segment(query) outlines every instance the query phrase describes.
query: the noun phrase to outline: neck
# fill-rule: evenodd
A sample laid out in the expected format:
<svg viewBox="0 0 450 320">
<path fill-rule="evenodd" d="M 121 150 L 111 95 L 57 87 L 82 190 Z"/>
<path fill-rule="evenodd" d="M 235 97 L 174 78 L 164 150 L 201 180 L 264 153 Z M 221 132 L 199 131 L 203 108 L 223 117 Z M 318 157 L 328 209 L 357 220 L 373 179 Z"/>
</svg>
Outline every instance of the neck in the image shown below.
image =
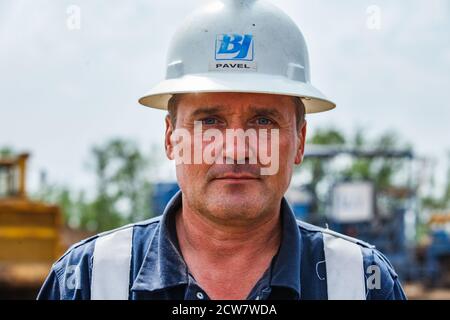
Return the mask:
<svg viewBox="0 0 450 320">
<path fill-rule="evenodd" d="M 229 222 L 225 224 L 190 208 L 184 200 L 183 206 L 176 219 L 176 226 L 178 239 L 183 257 L 191 273 L 212 299 L 245 299 L 254 285 L 268 267 L 279 247 L 281 239 L 280 204 L 271 212 L 267 213 L 260 221 L 233 224 Z"/>
<path fill-rule="evenodd" d="M 252 259 L 262 253 L 269 252 L 275 254 L 279 247 L 281 235 L 280 210 L 280 203 L 271 213 L 267 214 L 260 220 L 247 223 L 231 224 L 223 224 L 219 221 L 211 219 L 207 216 L 190 208 L 184 200 L 181 213 L 177 215 L 176 221 L 178 238 L 183 251 L 191 251 L 212 261 L 230 260 L 231 257 L 241 260 Z"/>
</svg>

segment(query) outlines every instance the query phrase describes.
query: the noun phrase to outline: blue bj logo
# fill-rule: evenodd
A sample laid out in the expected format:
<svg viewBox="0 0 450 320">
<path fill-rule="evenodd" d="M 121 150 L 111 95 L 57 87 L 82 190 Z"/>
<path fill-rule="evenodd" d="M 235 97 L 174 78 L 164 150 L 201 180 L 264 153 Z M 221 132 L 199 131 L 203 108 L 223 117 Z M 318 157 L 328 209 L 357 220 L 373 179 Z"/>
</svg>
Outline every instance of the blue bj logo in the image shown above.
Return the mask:
<svg viewBox="0 0 450 320">
<path fill-rule="evenodd" d="M 235 60 L 252 61 L 254 52 L 254 43 L 252 35 L 228 34 L 217 35 L 216 44 L 216 60 Z"/>
</svg>

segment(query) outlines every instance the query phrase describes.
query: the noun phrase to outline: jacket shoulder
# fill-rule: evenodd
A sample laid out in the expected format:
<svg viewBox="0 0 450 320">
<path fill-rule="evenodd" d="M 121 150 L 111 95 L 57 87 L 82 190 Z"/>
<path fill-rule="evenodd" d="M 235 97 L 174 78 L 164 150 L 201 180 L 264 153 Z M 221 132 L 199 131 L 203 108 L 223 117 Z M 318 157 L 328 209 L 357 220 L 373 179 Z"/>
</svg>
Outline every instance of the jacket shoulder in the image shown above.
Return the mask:
<svg viewBox="0 0 450 320">
<path fill-rule="evenodd" d="M 90 284 L 92 273 L 93 258 L 96 240 L 128 229 L 133 229 L 133 245 L 135 245 L 135 233 L 141 234 L 146 234 L 160 224 L 160 217 L 156 217 L 148 220 L 128 225 L 108 231 L 100 233 L 76 243 L 69 248 L 53 265 L 49 275 L 40 292 L 53 291 L 58 291 L 57 293 L 53 292 L 46 295 L 41 293 L 40 298 L 46 298 L 59 297 L 59 299 L 89 299 L 90 291 Z M 51 290 L 46 290 L 46 288 L 54 288 Z"/>
<path fill-rule="evenodd" d="M 300 230 L 300 232 L 306 233 L 321 234 L 321 235 L 325 234 L 329 235 L 333 237 L 342 239 L 358 245 L 364 248 L 373 249 L 375 248 L 375 246 L 368 243 L 359 239 L 348 236 L 334 231 L 330 229 L 326 228 L 319 227 L 302 221 L 297 220 L 297 224 Z"/>
<path fill-rule="evenodd" d="M 96 240 L 103 237 L 128 229 L 133 228 L 133 229 L 138 228 L 140 229 L 145 228 L 151 228 L 159 224 L 161 217 L 159 216 L 147 220 L 136 223 L 130 224 L 114 229 L 97 234 L 73 244 L 55 263 L 56 264 L 61 261 L 65 259 L 70 254 L 86 252 L 90 252 L 92 250 L 85 250 L 94 245 Z"/>
<path fill-rule="evenodd" d="M 406 296 L 399 281 L 398 276 L 393 266 L 384 254 L 377 250 L 375 246 L 356 238 L 350 237 L 326 228 L 323 228 L 296 220 L 301 234 L 317 241 L 323 242 L 323 235 L 327 235 L 348 241 L 359 246 L 362 252 L 364 268 L 366 280 L 367 299 L 383 300 L 386 299 L 406 299 Z"/>
</svg>

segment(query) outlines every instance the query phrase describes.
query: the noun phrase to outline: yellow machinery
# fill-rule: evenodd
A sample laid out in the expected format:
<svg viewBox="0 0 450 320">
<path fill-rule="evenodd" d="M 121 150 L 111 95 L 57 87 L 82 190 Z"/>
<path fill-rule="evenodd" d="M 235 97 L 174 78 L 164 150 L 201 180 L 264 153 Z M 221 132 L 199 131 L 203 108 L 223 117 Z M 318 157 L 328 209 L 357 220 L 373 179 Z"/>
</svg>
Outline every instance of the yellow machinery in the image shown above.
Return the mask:
<svg viewBox="0 0 450 320">
<path fill-rule="evenodd" d="M 0 298 L 33 297 L 43 282 L 50 269 L 53 262 L 60 256 L 62 249 L 60 243 L 61 213 L 59 207 L 33 201 L 27 198 L 26 191 L 26 164 L 29 154 L 22 154 L 17 157 L 0 157 Z"/>
<path fill-rule="evenodd" d="M 429 284 L 433 286 L 441 286 L 450 287 L 450 212 L 442 212 L 432 212 L 429 222 L 430 234 L 431 242 L 427 248 L 426 257 L 427 276 L 429 281 Z"/>
</svg>

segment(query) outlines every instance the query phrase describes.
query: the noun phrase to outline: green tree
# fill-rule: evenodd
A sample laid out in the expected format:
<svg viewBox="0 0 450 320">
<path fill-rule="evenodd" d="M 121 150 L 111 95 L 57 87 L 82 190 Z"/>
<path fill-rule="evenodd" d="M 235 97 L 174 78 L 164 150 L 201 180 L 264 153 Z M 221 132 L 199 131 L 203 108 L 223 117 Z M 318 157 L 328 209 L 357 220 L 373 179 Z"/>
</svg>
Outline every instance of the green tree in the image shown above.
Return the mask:
<svg viewBox="0 0 450 320">
<path fill-rule="evenodd" d="M 349 167 L 342 172 L 342 178 L 346 179 L 369 180 L 374 182 L 375 186 L 379 189 L 386 189 L 393 186 L 395 174 L 405 168 L 407 159 L 403 158 L 377 157 L 355 157 Z M 354 135 L 350 147 L 356 152 L 370 149 L 381 153 L 396 150 L 406 150 L 411 148 L 399 141 L 401 141 L 397 134 L 393 132 L 386 132 L 373 139 L 369 139 L 363 130 L 359 129 Z"/>
<path fill-rule="evenodd" d="M 450 208 L 450 152 L 449 152 L 447 160 L 447 172 L 446 183 L 446 187 L 443 198 L 444 208 L 446 209 Z"/>
<path fill-rule="evenodd" d="M 44 185 L 34 197 L 40 200 L 58 204 L 64 212 L 65 219 L 69 226 L 88 230 L 94 232 L 109 230 L 125 224 L 134 222 L 148 218 L 152 216 L 151 205 L 151 185 L 148 181 L 147 172 L 152 159 L 143 155 L 136 144 L 130 140 L 117 138 L 100 145 L 94 146 L 91 150 L 88 163 L 91 171 L 95 176 L 96 183 L 94 193 L 88 196 L 85 190 L 75 191 L 66 186 L 50 185 Z"/>
<path fill-rule="evenodd" d="M 308 183 L 310 188 L 314 193 L 319 202 L 319 207 L 315 209 L 319 213 L 325 209 L 323 205 L 326 201 L 329 195 L 328 191 L 334 182 L 344 180 L 368 180 L 373 181 L 378 190 L 386 189 L 392 187 L 395 181 L 395 175 L 402 170 L 406 168 L 406 159 L 398 159 L 382 157 L 367 157 L 355 156 L 348 159 L 346 166 L 334 166 L 334 162 L 325 156 L 319 158 L 315 157 L 305 157 L 304 163 L 299 167 L 298 171 L 307 173 L 310 178 Z M 354 134 L 345 136 L 344 132 L 336 128 L 322 128 L 315 131 L 311 137 L 307 140 L 308 145 L 328 146 L 332 150 L 337 149 L 348 150 L 355 154 L 362 153 L 369 150 L 382 152 L 409 148 L 404 145 L 396 134 L 391 132 L 386 132 L 374 138 L 370 138 L 364 130 L 360 129 L 356 130 Z"/>
<path fill-rule="evenodd" d="M 447 172 L 445 185 L 444 190 L 442 194 L 434 195 L 427 196 L 422 199 L 422 204 L 425 209 L 438 210 L 446 210 L 450 209 L 450 151 L 447 158 Z"/>
<path fill-rule="evenodd" d="M 96 221 L 99 230 L 104 230 L 112 228 L 125 223 L 132 222 L 147 218 L 151 215 L 150 197 L 151 191 L 151 186 L 146 177 L 146 170 L 148 167 L 148 160 L 140 151 L 136 144 L 130 140 L 118 139 L 114 139 L 101 146 L 95 146 L 91 152 L 91 166 L 96 175 L 96 197 L 92 204 L 92 212 L 95 212 Z"/>
<path fill-rule="evenodd" d="M 8 157 L 13 155 L 14 153 L 14 149 L 10 147 L 6 146 L 7 147 L 1 147 L 0 150 L 0 158 L 4 157 Z"/>
<path fill-rule="evenodd" d="M 308 144 L 324 146 L 344 146 L 346 143 L 346 138 L 342 132 L 335 128 L 321 128 L 314 132 L 314 133 L 307 141 Z M 301 167 L 301 170 L 306 170 L 310 171 L 312 179 L 310 185 L 314 191 L 327 173 L 327 167 L 328 163 L 320 159 L 314 158 L 306 158 L 304 162 Z"/>
</svg>

